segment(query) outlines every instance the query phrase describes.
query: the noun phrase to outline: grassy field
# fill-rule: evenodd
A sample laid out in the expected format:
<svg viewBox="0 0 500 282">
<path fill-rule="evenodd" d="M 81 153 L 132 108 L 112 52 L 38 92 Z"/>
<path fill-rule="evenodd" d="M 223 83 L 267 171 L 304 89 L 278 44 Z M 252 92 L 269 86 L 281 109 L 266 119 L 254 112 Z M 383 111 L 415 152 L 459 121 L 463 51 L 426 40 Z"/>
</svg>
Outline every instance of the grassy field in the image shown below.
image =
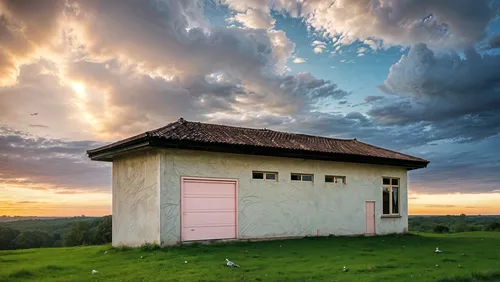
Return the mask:
<svg viewBox="0 0 500 282">
<path fill-rule="evenodd" d="M 500 281 L 500 232 L 473 232 L 442 235 L 429 234 L 367 237 L 322 237 L 291 240 L 256 242 L 240 242 L 206 245 L 193 245 L 158 249 L 154 248 L 116 249 L 106 246 L 18 250 L 14 251 L 0 251 L 0 281 L 21 281 L 25 280 L 48 281 L 260 281 L 440 281 Z M 240 264 L 240 268 L 230 268 L 225 266 L 225 258 Z M 433 253 L 437 246 L 444 252 L 440 254 Z M 342 271 L 343 266 L 348 268 L 347 272 Z M 91 273 L 93 269 L 98 270 L 96 274 Z"/>
</svg>

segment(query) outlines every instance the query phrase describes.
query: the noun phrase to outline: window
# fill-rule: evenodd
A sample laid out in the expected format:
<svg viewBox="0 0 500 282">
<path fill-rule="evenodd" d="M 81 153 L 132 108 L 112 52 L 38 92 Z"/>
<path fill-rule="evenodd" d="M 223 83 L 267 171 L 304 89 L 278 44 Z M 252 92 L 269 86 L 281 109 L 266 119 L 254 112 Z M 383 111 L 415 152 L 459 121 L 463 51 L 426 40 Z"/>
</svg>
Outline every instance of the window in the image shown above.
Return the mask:
<svg viewBox="0 0 500 282">
<path fill-rule="evenodd" d="M 292 173 L 291 176 L 291 180 L 294 181 L 312 182 L 313 180 L 313 176 L 312 174 L 308 174 Z"/>
<path fill-rule="evenodd" d="M 387 178 L 383 177 L 383 215 L 399 215 L 399 178 Z"/>
<path fill-rule="evenodd" d="M 275 172 L 267 172 L 253 171 L 252 174 L 252 179 L 257 180 L 276 181 L 277 179 L 277 173 Z"/>
<path fill-rule="evenodd" d="M 346 177 L 344 176 L 339 176 L 325 175 L 325 182 L 333 183 L 346 184 Z"/>
</svg>

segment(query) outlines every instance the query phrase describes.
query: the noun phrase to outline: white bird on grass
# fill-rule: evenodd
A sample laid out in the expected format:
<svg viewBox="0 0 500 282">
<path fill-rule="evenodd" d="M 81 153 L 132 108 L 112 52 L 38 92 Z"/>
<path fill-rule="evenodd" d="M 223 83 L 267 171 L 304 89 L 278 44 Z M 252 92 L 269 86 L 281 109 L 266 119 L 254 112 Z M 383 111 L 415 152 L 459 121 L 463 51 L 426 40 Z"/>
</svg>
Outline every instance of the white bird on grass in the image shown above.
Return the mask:
<svg viewBox="0 0 500 282">
<path fill-rule="evenodd" d="M 442 252 L 437 246 L 435 252 L 436 253 L 441 253 Z"/>
<path fill-rule="evenodd" d="M 99 272 L 95 270 L 92 270 L 92 274 L 95 274 Z"/>
<path fill-rule="evenodd" d="M 345 272 L 349 271 L 348 270 L 346 266 L 344 266 L 342 271 Z"/>
<path fill-rule="evenodd" d="M 105 251 L 104 254 L 107 254 L 108 252 L 109 251 Z"/>
<path fill-rule="evenodd" d="M 227 259 L 226 260 L 226 265 L 229 267 L 234 267 L 232 268 L 236 267 L 240 267 L 240 266 L 234 263 Z"/>
</svg>

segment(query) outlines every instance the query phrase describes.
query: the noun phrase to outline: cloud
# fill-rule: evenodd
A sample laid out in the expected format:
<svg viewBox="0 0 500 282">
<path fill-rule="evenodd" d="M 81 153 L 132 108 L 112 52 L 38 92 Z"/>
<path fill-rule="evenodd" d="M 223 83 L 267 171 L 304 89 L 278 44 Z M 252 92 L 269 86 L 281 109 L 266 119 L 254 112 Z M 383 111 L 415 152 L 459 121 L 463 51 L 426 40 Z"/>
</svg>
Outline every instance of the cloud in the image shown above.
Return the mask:
<svg viewBox="0 0 500 282">
<path fill-rule="evenodd" d="M 52 15 L 57 15 L 54 29 L 63 30 L 64 38 L 59 38 L 65 52 L 55 63 L 49 58 L 24 64 L 17 75 L 18 83 L 11 88 L 0 88 L 6 98 L 0 101 L 0 116 L 10 121 L 17 120 L 13 125 L 25 128 L 30 124 L 49 125 L 51 134 L 58 134 L 56 130 L 68 133 L 80 128 L 72 138 L 96 138 L 102 140 L 112 140 L 162 125 L 166 121 L 182 116 L 200 119 L 215 115 L 238 115 L 243 113 L 263 111 L 270 114 L 284 114 L 289 115 L 314 109 L 319 100 L 343 98 L 348 94 L 331 81 L 317 79 L 310 74 L 286 75 L 286 61 L 292 57 L 295 46 L 282 30 L 268 30 L 232 27 L 209 27 L 204 24 L 203 10 L 197 1 L 138 2 L 132 1 L 68 1 L 67 7 L 54 6 Z M 78 82 L 82 90 L 76 92 L 71 86 Z M 29 127 L 41 134 L 42 127 Z M 41 112 L 33 118 L 26 113 Z M 35 13 L 36 7 L 29 7 L 30 13 Z"/>
<path fill-rule="evenodd" d="M 34 58 L 36 53 L 51 43 L 54 34 L 57 28 L 57 22 L 62 11 L 63 5 L 63 1 L 52 1 L 43 4 L 38 1 L 9 1 L 5 0 L 0 2 L 0 86 L 9 85 L 14 84 L 19 71 L 18 66 L 26 61 Z M 36 17 L 31 14 L 32 11 L 37 11 Z"/>
<path fill-rule="evenodd" d="M 39 124 L 29 124 L 29 127 L 36 128 L 49 128 L 48 126 Z"/>
<path fill-rule="evenodd" d="M 228 22 L 239 22 L 244 26 L 249 28 L 258 29 L 263 29 L 267 30 L 273 28 L 275 23 L 275 19 L 268 13 L 261 10 L 252 9 L 248 9 L 245 13 L 239 13 L 232 17 L 228 19 Z"/>
<path fill-rule="evenodd" d="M 403 1 L 394 0 L 384 1 L 374 1 L 360 0 L 350 1 L 344 0 L 328 5 L 323 1 L 319 1 L 314 5 L 308 5 L 309 16 L 306 22 L 314 28 L 334 36 L 339 36 L 344 44 L 349 44 L 357 40 L 377 39 L 382 40 L 384 45 L 412 45 L 418 43 L 425 43 L 432 48 L 463 48 L 484 38 L 486 25 L 496 16 L 496 8 L 490 5 L 490 1 L 484 0 L 471 2 L 466 0 L 426 1 L 415 0 Z"/>
<path fill-rule="evenodd" d="M 500 48 L 500 34 L 495 34 L 497 35 L 494 35 L 488 40 L 486 49 L 493 49 Z"/>
<path fill-rule="evenodd" d="M 451 208 L 456 207 L 455 205 L 451 205 L 437 204 L 427 204 L 429 205 L 425 205 L 425 207 L 432 208 Z"/>
<path fill-rule="evenodd" d="M 268 11 L 272 10 L 279 11 L 284 10 L 294 17 L 303 17 L 309 28 L 325 37 L 339 39 L 336 44 L 347 45 L 359 40 L 375 50 L 383 46 L 393 46 L 398 45 L 411 46 L 418 43 L 424 43 L 434 49 L 465 48 L 483 39 L 485 35 L 485 29 L 489 22 L 495 18 L 498 7 L 487 0 L 470 1 L 466 0 L 445 0 L 441 1 L 425 0 L 410 0 L 404 1 L 396 0 L 376 1 L 364 0 L 312 1 L 305 4 L 295 1 L 269 1 L 258 0 L 236 1 L 231 0 L 229 5 L 230 9 L 243 10 L 253 8 Z"/>
<path fill-rule="evenodd" d="M 370 103 L 382 100 L 385 98 L 382 96 L 366 96 L 364 99 L 364 100 L 366 103 Z"/>
<path fill-rule="evenodd" d="M 364 47 L 360 47 L 359 49 L 358 47 L 357 53 L 359 54 L 364 53 L 368 51 L 368 49 Z"/>
<path fill-rule="evenodd" d="M 458 192 L 467 193 L 473 191 L 476 193 L 493 193 L 499 189 L 500 177 L 498 173 L 500 169 L 500 156 L 499 152 L 500 144 L 500 135 L 495 136 L 472 143 L 464 143 L 454 144 L 449 142 L 439 143 L 434 146 L 424 146 L 417 150 L 413 149 L 407 151 L 410 153 L 418 151 L 421 157 L 431 160 L 428 169 L 413 171 L 410 174 L 410 181 L 413 189 L 417 190 L 421 193 L 449 193 Z"/>
<path fill-rule="evenodd" d="M 366 47 L 358 47 L 363 54 L 370 48 L 384 48 L 392 44 L 409 44 L 417 39 L 436 44 L 443 40 L 456 47 L 481 36 L 471 36 L 482 29 L 482 24 L 466 26 L 470 30 L 458 39 L 454 24 L 443 34 L 435 33 L 433 22 L 456 21 L 451 15 L 455 11 L 469 23 L 475 21 L 478 13 L 483 15 L 481 1 L 468 16 L 455 6 L 442 13 L 440 4 L 423 1 L 387 1 L 371 2 L 376 8 L 367 11 L 363 1 L 337 2 L 334 6 L 311 1 L 301 12 L 285 1 L 225 1 L 242 27 L 211 27 L 204 20 L 202 7 L 198 1 L 68 1 L 65 7 L 54 6 L 54 12 L 37 14 L 34 6 L 29 9 L 32 15 L 53 15 L 46 36 L 34 34 L 26 29 L 9 33 L 19 35 L 30 49 L 22 57 L 0 56 L 0 63 L 14 58 L 12 78 L 16 82 L 9 87 L 0 88 L 0 119 L 13 127 L 31 131 L 33 136 L 4 126 L 0 140 L 0 171 L 8 167 L 0 177 L 5 184 L 34 189 L 57 189 L 58 193 L 72 193 L 78 189 L 102 189 L 109 180 L 109 170 L 86 160 L 82 151 L 98 144 L 89 140 L 112 141 L 160 126 L 181 116 L 193 120 L 268 128 L 327 136 L 351 138 L 429 158 L 438 171 L 449 179 L 457 179 L 452 186 L 429 170 L 428 174 L 414 174 L 423 181 L 413 180 L 418 191 L 456 189 L 458 181 L 464 181 L 469 167 L 475 165 L 457 157 L 451 159 L 463 167 L 446 162 L 446 155 L 437 154 L 444 148 L 467 146 L 471 140 L 490 140 L 498 129 L 498 114 L 493 111 L 497 104 L 497 56 L 479 54 L 468 50 L 464 59 L 454 53 L 436 54 L 424 45 L 418 45 L 392 67 L 382 88 L 384 96 L 367 96 L 361 104 L 370 108 L 370 112 L 334 112 L 348 103 L 351 93 L 341 88 L 333 81 L 319 78 L 308 72 L 289 74 L 286 62 L 302 63 L 306 58 L 294 57 L 295 45 L 283 30 L 274 30 L 274 22 L 267 15 L 273 10 L 291 11 L 291 16 L 308 15 L 313 20 L 319 14 L 341 9 L 337 4 L 344 4 L 346 11 L 353 18 L 337 26 L 338 41 L 331 42 L 332 34 L 327 32 L 324 41 L 314 40 L 312 46 L 322 52 L 327 49 L 327 42 L 332 43 L 336 51 L 353 40 L 362 40 Z M 492 174 L 498 163 L 496 159 L 483 157 L 482 162 L 490 163 L 477 178 L 498 180 Z M 38 50 L 44 46 L 62 51 L 60 56 L 54 57 Z M 467 184 L 466 190 L 478 186 L 484 191 L 493 191 L 493 181 L 484 185 Z M 395 22 L 407 24 L 409 34 L 394 24 L 387 32 L 379 29 Z M 420 24 L 421 29 L 415 29 L 415 21 L 423 12 L 426 23 Z M 358 24 L 361 18 L 373 20 L 374 24 Z M 20 22 L 33 22 L 23 16 L 15 19 Z M 431 10 L 440 10 L 431 17 L 426 17 Z M 418 6 L 414 16 L 411 5 Z M 307 20 L 309 27 L 314 29 L 313 22 Z M 34 112 L 39 112 L 39 116 L 29 116 Z M 84 176 L 97 175 L 96 179 Z"/>
<path fill-rule="evenodd" d="M 31 188 L 39 190 L 56 189 L 66 189 L 99 190 L 108 191 L 110 184 L 110 164 L 93 162 L 88 159 L 85 152 L 87 149 L 103 145 L 103 143 L 92 141 L 68 141 L 60 139 L 49 139 L 32 135 L 25 132 L 14 130 L 5 126 L 0 126 L 0 182 L 4 187 Z"/>
<path fill-rule="evenodd" d="M 316 40 L 310 45 L 314 47 L 313 52 L 317 54 L 320 53 L 322 53 L 327 47 L 325 42 Z"/>
<path fill-rule="evenodd" d="M 300 64 L 300 63 L 304 63 L 308 60 L 307 59 L 299 57 L 295 57 L 294 59 L 293 57 L 293 63 Z"/>
<path fill-rule="evenodd" d="M 377 104 L 367 113 L 378 122 L 390 125 L 401 125 L 426 123 L 435 134 L 436 140 L 450 138 L 464 141 L 485 138 L 497 134 L 500 130 L 500 97 L 498 76 L 500 78 L 500 55 L 480 55 L 473 49 L 468 49 L 465 53 L 465 57 L 461 58 L 457 53 L 450 52 L 437 55 L 422 43 L 413 47 L 408 54 L 401 57 L 400 61 L 392 66 L 383 88 L 394 97 L 382 103 Z"/>
<path fill-rule="evenodd" d="M 74 138 L 82 138 L 90 136 L 89 132 L 91 129 L 85 127 L 84 117 L 81 111 L 78 107 L 72 89 L 61 80 L 58 67 L 54 64 L 45 60 L 39 60 L 32 63 L 23 65 L 19 67 L 19 73 L 16 78 L 16 84 L 9 87 L 0 87 L 0 121 L 9 122 L 10 126 L 36 133 L 43 134 L 49 133 L 57 135 L 61 137 L 70 135 Z M 39 113 L 32 117 L 31 113 Z M 42 127 L 38 125 L 43 125 L 48 127 Z"/>
</svg>

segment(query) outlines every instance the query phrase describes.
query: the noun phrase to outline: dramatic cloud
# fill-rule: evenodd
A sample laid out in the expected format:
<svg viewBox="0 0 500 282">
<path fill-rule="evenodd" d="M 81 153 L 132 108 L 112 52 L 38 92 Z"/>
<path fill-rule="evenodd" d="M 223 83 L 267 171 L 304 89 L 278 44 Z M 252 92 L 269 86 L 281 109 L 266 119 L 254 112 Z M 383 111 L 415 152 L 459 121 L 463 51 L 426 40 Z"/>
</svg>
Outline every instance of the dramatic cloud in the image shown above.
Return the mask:
<svg viewBox="0 0 500 282">
<path fill-rule="evenodd" d="M 227 20 L 230 22 L 238 22 L 245 26 L 249 28 L 260 29 L 269 29 L 273 28 L 275 23 L 275 19 L 268 13 L 261 10 L 252 9 L 248 9 L 245 13 L 239 13 L 232 17 Z"/>
<path fill-rule="evenodd" d="M 385 102 L 377 105 L 368 112 L 371 117 L 384 124 L 395 125 L 400 125 L 424 123 L 428 126 L 427 130 L 435 131 L 436 139 L 447 138 L 470 140 L 479 139 L 498 134 L 500 130 L 500 93 L 499 88 L 500 66 L 500 55 L 481 55 L 472 49 L 466 50 L 464 58 L 453 52 L 437 55 L 423 44 L 419 44 L 412 48 L 408 55 L 401 58 L 399 62 L 392 66 L 382 89 L 396 97 Z"/>
<path fill-rule="evenodd" d="M 412 172 L 410 178 L 413 189 L 421 193 L 447 193 L 460 192 L 465 193 L 473 191 L 476 193 L 491 193 L 500 188 L 500 176 L 498 172 L 500 169 L 500 154 L 496 153 L 500 146 L 500 136 L 498 136 L 474 143 L 462 144 L 453 146 L 449 144 L 435 145 L 435 149 L 427 148 L 421 157 L 433 159 L 427 170 L 419 170 Z"/>
<path fill-rule="evenodd" d="M 1 186 L 44 190 L 53 189 L 59 191 L 64 191 L 68 189 L 93 190 L 99 190 L 108 191 L 110 183 L 110 175 L 109 164 L 92 162 L 87 158 L 85 151 L 90 148 L 103 145 L 102 143 L 90 141 L 67 141 L 60 139 L 49 139 L 35 136 L 0 125 L 0 180 Z"/>
<path fill-rule="evenodd" d="M 203 3 L 196 0 L 170 1 L 72 0 L 43 2 L 33 1 L 0 1 L 0 119 L 10 125 L 0 127 L 0 183 L 5 186 L 35 189 L 55 189 L 64 194 L 72 193 L 71 189 L 101 190 L 109 186 L 109 166 L 89 162 L 83 153 L 86 149 L 160 126 L 181 116 L 188 119 L 346 138 L 352 138 L 429 158 L 435 170 L 417 175 L 416 190 L 425 191 L 453 188 L 466 179 L 466 170 L 474 165 L 472 150 L 467 147 L 474 141 L 497 147 L 500 128 L 499 55 L 481 55 L 468 47 L 484 39 L 484 33 L 496 10 L 488 1 L 370 0 L 305 1 L 228 0 L 220 1 L 229 8 L 223 26 L 211 26 L 203 14 Z M 385 93 L 375 97 L 377 89 L 357 97 L 327 79 L 321 79 L 309 72 L 291 73 L 287 63 L 309 63 L 305 67 L 316 67 L 314 58 L 297 57 L 296 46 L 272 16 L 276 12 L 284 12 L 286 16 L 301 17 L 311 35 L 313 53 L 359 56 L 378 49 L 377 54 L 392 45 L 415 46 L 392 67 L 384 84 L 378 88 Z M 486 164 L 478 175 L 487 180 L 478 189 L 485 192 L 494 190 L 498 160 L 488 155 L 485 144 L 478 158 Z M 445 154 L 436 154 L 448 147 L 464 148 L 466 158 L 452 152 L 448 162 Z M 431 50 L 446 50 L 453 47 L 466 53 L 435 53 Z M 354 63 L 353 57 L 342 57 L 337 60 L 347 64 Z M 497 46 L 496 37 L 491 37 L 489 48 Z M 444 175 L 455 182 L 439 179 L 435 175 Z M 358 40 L 355 46 L 342 48 Z"/>
<path fill-rule="evenodd" d="M 401 45 L 409 46 L 419 43 L 424 43 L 433 48 L 463 48 L 475 43 L 484 38 L 486 26 L 496 15 L 498 6 L 494 6 L 487 0 L 470 1 L 466 0 L 444 0 L 440 1 L 428 0 L 386 0 L 382 1 L 360 0 L 339 0 L 335 1 L 317 0 L 304 2 L 300 1 L 246 0 L 241 1 L 227 0 L 225 2 L 232 9 L 242 12 L 252 9 L 258 9 L 265 12 L 286 10 L 293 17 L 303 16 L 308 26 L 317 31 L 325 37 L 338 38 L 337 44 L 350 44 L 358 40 L 364 42 L 373 49 L 379 48 L 381 43 L 386 46 Z"/>
<path fill-rule="evenodd" d="M 57 28 L 57 22 L 63 10 L 63 1 L 50 1 L 44 2 L 33 0 L 24 1 L 4 0 L 0 2 L 0 86 L 14 84 L 18 72 L 18 68 L 20 64 L 33 58 L 36 52 L 39 52 L 50 43 Z M 31 12 L 36 11 L 36 16 Z"/>
<path fill-rule="evenodd" d="M 487 25 L 494 17 L 496 13 L 487 0 L 472 1 L 464 0 L 446 0 L 442 1 L 424 0 L 407 0 L 403 1 L 395 0 L 378 1 L 360 0 L 340 0 L 336 1 L 316 1 L 309 5 L 304 5 L 305 13 L 310 13 L 307 19 L 307 23 L 316 29 L 326 33 L 330 36 L 340 36 L 339 42 L 343 44 L 349 44 L 357 40 L 363 41 L 375 38 L 383 41 L 387 45 L 412 45 L 418 43 L 425 43 L 434 48 L 440 48 L 453 47 L 462 48 L 480 40 L 484 37 L 484 32 Z"/>
</svg>

